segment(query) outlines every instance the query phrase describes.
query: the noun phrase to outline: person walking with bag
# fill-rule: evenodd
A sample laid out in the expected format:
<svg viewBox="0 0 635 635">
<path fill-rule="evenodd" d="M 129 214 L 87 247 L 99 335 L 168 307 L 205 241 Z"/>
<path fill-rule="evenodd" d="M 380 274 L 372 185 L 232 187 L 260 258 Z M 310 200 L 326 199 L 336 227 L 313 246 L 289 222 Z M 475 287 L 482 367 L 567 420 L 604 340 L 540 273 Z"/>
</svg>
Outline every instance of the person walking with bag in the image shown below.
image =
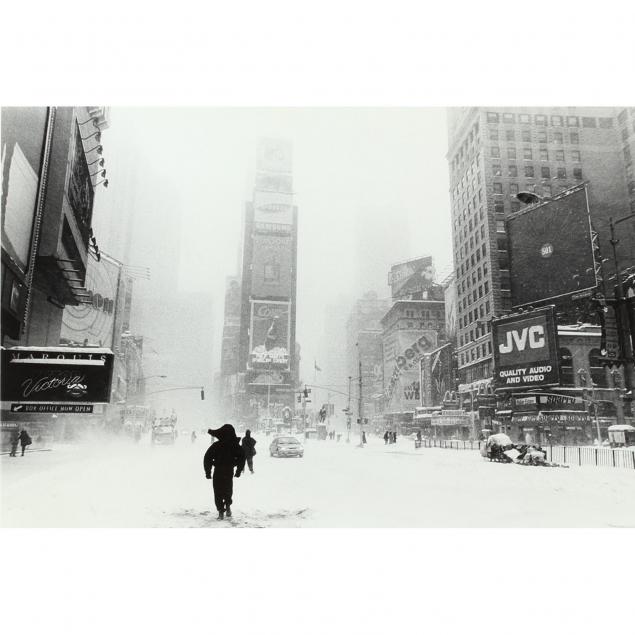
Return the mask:
<svg viewBox="0 0 635 635">
<path fill-rule="evenodd" d="M 254 472 L 253 465 L 253 458 L 256 454 L 256 448 L 255 450 L 256 441 L 251 435 L 250 430 L 246 430 L 245 435 L 241 442 L 241 446 L 244 452 L 246 461 L 251 474 L 255 473 Z"/>
<path fill-rule="evenodd" d="M 208 433 L 217 439 L 208 449 L 204 456 L 204 469 L 206 478 L 213 481 L 214 498 L 219 520 L 223 519 L 225 515 L 232 517 L 231 509 L 233 492 L 233 477 L 239 478 L 244 469 L 245 459 L 244 452 L 240 445 L 239 440 L 232 425 L 226 424 L 215 430 L 209 429 Z M 212 478 L 212 467 L 214 469 Z"/>
</svg>

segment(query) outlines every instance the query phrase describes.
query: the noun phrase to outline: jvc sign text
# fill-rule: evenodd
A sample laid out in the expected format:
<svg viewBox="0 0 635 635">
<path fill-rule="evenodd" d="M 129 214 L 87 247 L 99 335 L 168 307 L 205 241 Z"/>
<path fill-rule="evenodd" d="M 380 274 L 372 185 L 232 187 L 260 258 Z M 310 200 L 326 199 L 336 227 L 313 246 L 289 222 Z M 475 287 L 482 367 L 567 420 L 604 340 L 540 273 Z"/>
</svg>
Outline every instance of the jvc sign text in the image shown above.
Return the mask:
<svg viewBox="0 0 635 635">
<path fill-rule="evenodd" d="M 499 344 L 499 351 L 502 355 L 511 353 L 515 350 L 522 353 L 528 347 L 531 349 L 538 349 L 546 347 L 545 330 L 542 325 L 535 325 L 530 327 L 526 327 L 521 330 L 507 330 L 505 342 Z"/>
</svg>

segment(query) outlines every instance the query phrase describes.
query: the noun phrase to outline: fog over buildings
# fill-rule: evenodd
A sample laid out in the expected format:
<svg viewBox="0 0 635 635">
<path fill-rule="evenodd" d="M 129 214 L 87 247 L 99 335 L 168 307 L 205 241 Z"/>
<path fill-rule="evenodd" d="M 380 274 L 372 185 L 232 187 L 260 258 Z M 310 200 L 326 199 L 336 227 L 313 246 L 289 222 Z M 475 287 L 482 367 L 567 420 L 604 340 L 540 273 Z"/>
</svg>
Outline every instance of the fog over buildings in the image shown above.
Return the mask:
<svg viewBox="0 0 635 635">
<path fill-rule="evenodd" d="M 298 259 L 297 340 L 302 348 L 301 375 L 312 375 L 314 361 L 323 359 L 324 308 L 329 304 L 345 314 L 356 299 L 371 289 L 381 297 L 388 297 L 386 275 L 391 262 L 430 253 L 441 270 L 451 262 L 445 114 L 444 109 L 176 108 L 111 108 L 111 126 L 102 136 L 111 188 L 100 194 L 98 205 L 117 215 L 117 223 L 95 210 L 97 237 L 114 246 L 112 255 L 133 267 L 149 267 L 151 280 L 135 280 L 135 300 L 146 305 L 143 311 L 133 309 L 133 330 L 148 334 L 147 351 L 152 351 L 153 330 L 161 331 L 163 320 L 169 326 L 170 338 L 154 348 L 157 358 L 145 357 L 147 375 L 159 373 L 168 365 L 183 367 L 191 382 L 210 384 L 213 371 L 219 366 L 225 276 L 236 274 L 245 202 L 250 199 L 258 139 L 268 136 L 286 138 L 293 144 L 293 174 L 295 203 L 298 207 Z M 213 340 L 202 345 L 210 359 L 195 359 L 182 352 L 192 348 L 192 339 L 206 339 L 207 332 Z M 185 298 L 195 298 L 197 306 L 211 306 L 213 313 L 187 310 L 181 305 Z"/>
</svg>

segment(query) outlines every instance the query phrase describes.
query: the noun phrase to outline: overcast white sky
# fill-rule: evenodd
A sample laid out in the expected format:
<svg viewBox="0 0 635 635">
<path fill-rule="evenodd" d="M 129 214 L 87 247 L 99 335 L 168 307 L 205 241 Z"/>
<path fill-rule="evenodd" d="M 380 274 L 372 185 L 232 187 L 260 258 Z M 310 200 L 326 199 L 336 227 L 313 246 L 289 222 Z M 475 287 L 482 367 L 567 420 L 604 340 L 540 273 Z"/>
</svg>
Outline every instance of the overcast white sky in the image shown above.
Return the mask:
<svg viewBox="0 0 635 635">
<path fill-rule="evenodd" d="M 251 193 L 257 138 L 264 136 L 284 137 L 294 144 L 293 176 L 299 215 L 297 338 L 302 347 L 303 371 L 308 372 L 316 357 L 319 361 L 325 306 L 344 294 L 352 302 L 370 287 L 387 296 L 386 275 L 389 263 L 424 254 L 433 254 L 439 273 L 449 268 L 452 258 L 446 154 L 447 135 L 444 109 L 431 108 L 114 108 L 111 112 L 111 126 L 103 138 L 110 178 L 109 197 L 124 186 L 121 170 L 135 173 L 135 210 L 154 219 L 136 253 L 133 265 L 151 264 L 153 281 L 165 280 L 176 263 L 171 257 L 157 258 L 159 253 L 171 254 L 169 244 L 181 239 L 177 279 L 181 290 L 199 290 L 214 295 L 215 342 L 220 343 L 225 275 L 235 273 L 244 205 Z M 214 354 L 216 367 L 221 350 L 217 346 Z"/>
</svg>

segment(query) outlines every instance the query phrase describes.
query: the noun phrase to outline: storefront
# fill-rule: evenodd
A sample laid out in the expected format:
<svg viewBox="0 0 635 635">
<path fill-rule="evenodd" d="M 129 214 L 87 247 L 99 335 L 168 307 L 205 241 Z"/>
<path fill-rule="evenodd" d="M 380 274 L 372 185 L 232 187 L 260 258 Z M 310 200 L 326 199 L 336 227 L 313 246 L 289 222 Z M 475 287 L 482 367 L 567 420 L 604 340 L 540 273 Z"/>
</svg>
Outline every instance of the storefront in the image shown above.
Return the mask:
<svg viewBox="0 0 635 635">
<path fill-rule="evenodd" d="M 431 421 L 433 437 L 439 439 L 454 439 L 467 440 L 472 437 L 473 421 L 472 415 L 462 410 L 441 410 L 443 411 L 432 414 Z"/>
</svg>

